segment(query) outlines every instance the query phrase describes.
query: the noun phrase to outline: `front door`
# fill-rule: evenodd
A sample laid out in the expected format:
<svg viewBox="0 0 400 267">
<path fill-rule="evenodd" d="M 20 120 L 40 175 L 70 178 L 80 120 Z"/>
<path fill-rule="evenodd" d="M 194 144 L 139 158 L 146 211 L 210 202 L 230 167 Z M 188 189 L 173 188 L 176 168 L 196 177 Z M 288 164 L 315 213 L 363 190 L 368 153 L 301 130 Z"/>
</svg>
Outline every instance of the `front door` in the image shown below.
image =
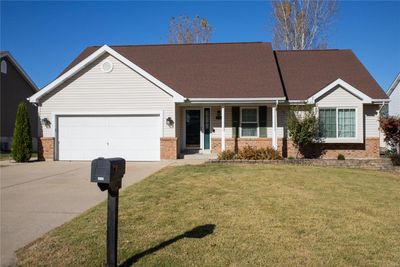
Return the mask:
<svg viewBox="0 0 400 267">
<path fill-rule="evenodd" d="M 201 121 L 201 111 L 199 110 L 186 110 L 185 113 L 186 143 L 186 148 L 198 148 L 199 150 L 201 143 L 200 133 Z"/>
</svg>

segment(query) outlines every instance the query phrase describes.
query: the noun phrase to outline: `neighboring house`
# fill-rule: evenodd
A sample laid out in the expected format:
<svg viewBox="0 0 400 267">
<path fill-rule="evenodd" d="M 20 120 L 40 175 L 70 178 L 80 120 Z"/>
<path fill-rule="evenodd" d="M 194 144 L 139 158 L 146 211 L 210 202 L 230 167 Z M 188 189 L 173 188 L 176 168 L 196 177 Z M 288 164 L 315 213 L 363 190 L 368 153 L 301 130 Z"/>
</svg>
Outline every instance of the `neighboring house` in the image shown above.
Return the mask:
<svg viewBox="0 0 400 267">
<path fill-rule="evenodd" d="M 204 153 L 214 153 L 223 150 L 240 148 L 247 145 L 258 147 L 274 147 L 285 156 L 293 156 L 296 152 L 285 128 L 286 113 L 291 105 L 315 105 L 324 128 L 323 158 L 336 158 L 339 152 L 349 158 L 379 158 L 379 135 L 378 114 L 381 106 L 388 101 L 386 95 L 351 50 L 283 51 L 273 51 L 270 43 L 232 43 L 210 44 L 116 46 L 88 47 L 51 83 L 30 98 L 31 102 L 39 105 L 39 117 L 47 123 L 42 125 L 41 154 L 44 159 L 67 160 L 90 160 L 99 156 L 109 157 L 120 156 L 130 160 L 150 160 L 173 159 L 183 154 L 198 151 Z"/>
<path fill-rule="evenodd" d="M 388 97 L 389 95 L 390 101 L 388 111 L 389 115 L 394 116 L 400 116 L 400 73 L 399 73 L 391 85 L 388 91 L 387 92 Z"/>
<path fill-rule="evenodd" d="M 22 102 L 26 102 L 30 119 L 31 128 L 33 143 L 33 149 L 37 150 L 38 124 L 38 119 L 37 108 L 28 102 L 26 99 L 39 90 L 34 83 L 18 63 L 9 52 L 4 51 L 0 53 L 1 75 L 0 87 L 1 95 L 1 151 L 9 151 L 11 147 L 16 116 L 17 108 L 18 104 Z"/>
</svg>

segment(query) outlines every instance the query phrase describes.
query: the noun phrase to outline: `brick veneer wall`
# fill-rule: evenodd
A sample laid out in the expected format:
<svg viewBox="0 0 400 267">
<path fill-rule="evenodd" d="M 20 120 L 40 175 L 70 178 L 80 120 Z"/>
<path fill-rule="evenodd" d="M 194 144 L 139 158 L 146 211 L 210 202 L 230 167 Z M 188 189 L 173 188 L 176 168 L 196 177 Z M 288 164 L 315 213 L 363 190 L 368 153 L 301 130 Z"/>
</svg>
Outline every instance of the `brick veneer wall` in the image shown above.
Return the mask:
<svg viewBox="0 0 400 267">
<path fill-rule="evenodd" d="M 366 138 L 365 143 L 361 144 L 351 144 L 347 143 L 331 144 L 317 144 L 307 151 L 304 152 L 310 157 L 317 157 L 329 159 L 336 159 L 339 153 L 344 155 L 347 158 L 371 158 L 369 159 L 379 158 L 379 138 Z M 248 145 L 258 148 L 263 147 L 272 147 L 272 138 L 226 138 L 225 143 L 226 150 L 232 150 L 234 151 Z M 278 140 L 278 150 L 283 157 L 296 157 L 297 150 L 290 139 L 280 138 Z M 211 150 L 217 153 L 221 152 L 221 142 L 220 138 L 213 138 Z"/>
<path fill-rule="evenodd" d="M 38 146 L 38 159 L 41 160 L 54 160 L 54 138 L 50 137 L 43 137 L 39 139 Z"/>
<path fill-rule="evenodd" d="M 237 151 L 237 149 L 240 149 L 246 146 L 250 146 L 258 148 L 265 147 L 272 147 L 272 139 L 270 138 L 226 138 L 225 141 L 225 149 L 228 150 Z M 221 139 L 219 138 L 212 138 L 212 143 L 211 152 L 219 153 L 221 150 Z"/>
<path fill-rule="evenodd" d="M 160 158 L 164 160 L 167 159 L 177 159 L 178 153 L 178 146 L 177 148 L 178 143 L 178 139 L 174 137 L 164 137 L 160 138 Z"/>
<path fill-rule="evenodd" d="M 331 159 L 336 159 L 339 154 L 343 154 L 347 158 L 351 158 L 355 159 L 360 158 L 367 158 L 372 159 L 380 157 L 380 141 L 378 137 L 376 138 L 366 138 L 364 143 L 360 144 L 355 144 L 347 143 L 331 144 L 327 143 L 323 144 L 315 144 L 311 152 L 320 153 L 320 158 Z M 297 151 L 293 144 L 291 140 L 287 140 L 287 156 L 291 156 L 295 157 Z"/>
</svg>

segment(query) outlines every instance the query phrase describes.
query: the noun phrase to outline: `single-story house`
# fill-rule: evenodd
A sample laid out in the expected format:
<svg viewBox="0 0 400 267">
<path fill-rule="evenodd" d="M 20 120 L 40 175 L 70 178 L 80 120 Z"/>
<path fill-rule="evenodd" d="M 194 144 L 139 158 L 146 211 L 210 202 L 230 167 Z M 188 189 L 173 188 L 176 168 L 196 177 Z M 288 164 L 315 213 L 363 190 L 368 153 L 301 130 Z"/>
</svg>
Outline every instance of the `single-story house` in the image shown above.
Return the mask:
<svg viewBox="0 0 400 267">
<path fill-rule="evenodd" d="M 11 149 L 15 124 L 17 109 L 18 105 L 22 102 L 26 103 L 30 120 L 32 141 L 34 150 L 37 150 L 38 124 L 38 115 L 37 108 L 28 102 L 27 98 L 38 91 L 38 88 L 21 66 L 12 55 L 9 51 L 1 51 L 0 54 L 1 74 L 0 87 L 1 111 L 0 144 L 1 151 L 10 151 Z"/>
<path fill-rule="evenodd" d="M 56 79 L 31 97 L 30 101 L 38 106 L 40 118 L 42 122 L 41 155 L 42 159 L 67 160 L 90 160 L 99 156 L 110 157 L 118 156 L 135 161 L 154 161 L 162 159 L 174 159 L 186 153 L 214 154 L 223 150 L 240 148 L 248 145 L 256 147 L 273 147 L 286 157 L 296 153 L 285 127 L 286 114 L 291 105 L 314 105 L 324 130 L 322 131 L 324 152 L 321 157 L 336 158 L 339 152 L 349 158 L 379 158 L 379 129 L 378 120 L 380 109 L 388 100 L 387 96 L 351 50 L 274 51 L 270 43 L 260 42 L 243 43 L 211 43 L 207 44 L 163 45 L 94 46 L 86 48 Z"/>
<path fill-rule="evenodd" d="M 399 73 L 389 88 L 387 92 L 387 94 L 389 97 L 390 101 L 389 105 L 388 110 L 389 115 L 394 116 L 400 116 L 400 73 Z"/>
</svg>

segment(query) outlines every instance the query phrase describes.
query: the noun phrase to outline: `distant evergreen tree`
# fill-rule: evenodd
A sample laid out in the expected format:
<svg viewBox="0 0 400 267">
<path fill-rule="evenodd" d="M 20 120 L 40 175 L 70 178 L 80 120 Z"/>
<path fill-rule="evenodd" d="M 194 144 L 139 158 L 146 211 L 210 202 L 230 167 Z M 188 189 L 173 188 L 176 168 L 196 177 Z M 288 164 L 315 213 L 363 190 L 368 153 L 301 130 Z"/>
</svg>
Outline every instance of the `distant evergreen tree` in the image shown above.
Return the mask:
<svg viewBox="0 0 400 267">
<path fill-rule="evenodd" d="M 12 155 L 13 159 L 17 162 L 26 162 L 31 158 L 32 154 L 32 142 L 31 129 L 29 117 L 26 104 L 22 101 L 18 106 L 17 111 L 14 132 L 13 136 L 12 149 Z"/>
</svg>

